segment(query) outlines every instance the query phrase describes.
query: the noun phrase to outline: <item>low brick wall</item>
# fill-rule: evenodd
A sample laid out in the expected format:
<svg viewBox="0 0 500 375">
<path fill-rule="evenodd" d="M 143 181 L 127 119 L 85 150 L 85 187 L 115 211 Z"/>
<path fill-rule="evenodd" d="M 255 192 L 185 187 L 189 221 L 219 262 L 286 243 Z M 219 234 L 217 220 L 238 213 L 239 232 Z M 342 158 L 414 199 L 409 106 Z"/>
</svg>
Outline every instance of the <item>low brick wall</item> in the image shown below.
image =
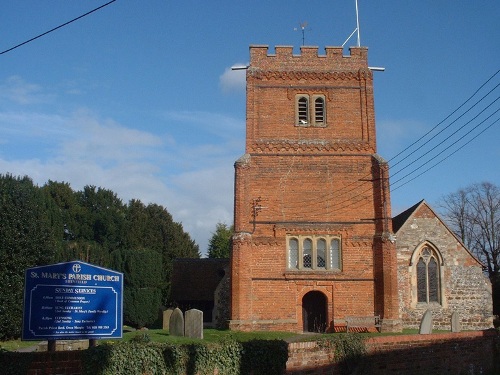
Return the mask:
<svg viewBox="0 0 500 375">
<path fill-rule="evenodd" d="M 454 333 L 445 333 L 425 335 L 406 335 L 382 336 L 366 339 L 367 355 L 360 363 L 335 363 L 335 357 L 332 349 L 321 347 L 315 342 L 298 342 L 289 344 L 289 357 L 286 368 L 286 375 L 320 375 L 324 374 L 337 375 L 347 368 L 352 372 L 355 368 L 358 374 L 380 375 L 391 374 L 419 375 L 446 374 L 459 374 L 466 373 L 470 375 L 491 373 L 495 369 L 496 347 L 500 342 L 495 330 Z M 79 375 L 83 374 L 82 365 L 82 356 L 84 351 L 64 351 L 49 353 L 6 353 L 15 363 L 15 357 L 21 355 L 28 355 L 33 357 L 27 375 Z"/>
<path fill-rule="evenodd" d="M 288 358 L 286 375 L 300 375 L 341 374 L 342 366 L 347 366 L 352 371 L 355 367 L 358 374 L 382 375 L 387 374 L 423 375 L 438 374 L 482 374 L 490 372 L 495 369 L 496 348 L 498 337 L 494 330 L 489 331 L 475 331 L 456 333 L 445 333 L 425 335 L 406 335 L 382 336 L 370 338 L 366 340 L 367 356 L 359 363 L 335 363 L 334 353 L 331 349 L 319 347 L 315 342 L 306 342 L 290 343 Z"/>
</svg>

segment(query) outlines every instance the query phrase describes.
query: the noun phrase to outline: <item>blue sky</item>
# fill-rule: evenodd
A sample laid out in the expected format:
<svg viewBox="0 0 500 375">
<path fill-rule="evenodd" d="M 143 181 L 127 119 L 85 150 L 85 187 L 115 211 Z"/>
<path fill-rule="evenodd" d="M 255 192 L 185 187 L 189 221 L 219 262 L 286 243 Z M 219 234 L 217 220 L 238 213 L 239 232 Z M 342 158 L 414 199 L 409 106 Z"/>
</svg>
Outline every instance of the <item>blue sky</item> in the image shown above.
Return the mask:
<svg viewBox="0 0 500 375">
<path fill-rule="evenodd" d="M 297 53 L 302 42 L 301 23 L 306 22 L 305 44 L 320 47 L 342 45 L 356 26 L 355 1 L 297 0 L 261 1 L 220 0 L 204 1 L 118 0 L 98 11 L 21 47 L 0 55 L 0 173 L 31 176 L 39 186 L 50 180 L 69 182 L 75 191 L 92 184 L 113 190 L 125 201 L 134 198 L 163 205 L 196 241 L 203 253 L 217 222 L 233 223 L 233 164 L 244 152 L 245 124 L 244 71 L 231 71 L 231 66 L 248 63 L 250 44 L 269 45 L 272 53 L 275 45 L 293 45 Z M 376 72 L 374 82 L 378 153 L 388 161 L 447 117 L 500 69 L 500 2 L 496 0 L 424 0 L 418 1 L 358 0 L 361 45 L 369 47 L 369 65 L 385 67 L 385 72 Z M 458 151 L 423 175 L 407 182 L 453 150 L 449 149 L 405 180 L 395 182 L 418 166 L 418 161 L 391 178 L 393 215 L 424 199 L 433 205 L 444 195 L 475 182 L 489 181 L 500 186 L 500 121 Z M 0 53 L 102 5 L 108 1 L 20 0 L 5 3 L 0 14 Z M 442 147 L 458 147 L 467 140 L 461 133 L 451 136 L 456 129 L 479 126 L 469 137 L 479 133 L 498 117 L 497 88 L 473 110 L 455 122 L 449 119 L 437 129 L 451 125 L 437 139 L 416 145 L 414 154 L 391 169 L 393 175 L 413 159 L 430 157 Z M 476 100 L 500 83 L 499 73 L 470 103 Z M 490 105 L 481 116 L 476 109 Z M 479 124 L 488 114 L 493 114 L 489 121 Z M 345 46 L 356 45 L 355 36 Z"/>
</svg>

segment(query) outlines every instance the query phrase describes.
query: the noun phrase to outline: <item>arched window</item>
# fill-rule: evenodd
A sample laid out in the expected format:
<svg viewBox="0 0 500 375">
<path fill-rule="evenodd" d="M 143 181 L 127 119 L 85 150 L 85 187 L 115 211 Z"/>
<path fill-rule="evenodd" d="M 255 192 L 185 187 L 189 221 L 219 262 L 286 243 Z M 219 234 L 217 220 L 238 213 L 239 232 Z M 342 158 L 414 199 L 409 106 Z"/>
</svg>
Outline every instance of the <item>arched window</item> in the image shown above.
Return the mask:
<svg viewBox="0 0 500 375">
<path fill-rule="evenodd" d="M 341 259 L 341 239 L 335 235 L 322 234 L 320 235 L 293 235 L 287 236 L 287 269 L 291 270 L 328 272 L 329 271 L 338 272 L 342 270 Z"/>
<path fill-rule="evenodd" d="M 312 240 L 308 238 L 304 240 L 303 245 L 303 267 L 306 268 L 312 268 Z"/>
<path fill-rule="evenodd" d="M 330 241 L 330 260 L 331 268 L 334 269 L 339 269 L 341 268 L 340 261 L 340 239 L 336 238 L 335 238 Z"/>
<path fill-rule="evenodd" d="M 319 238 L 317 242 L 317 268 L 322 268 L 323 270 L 326 266 L 326 240 L 322 238 Z"/>
<path fill-rule="evenodd" d="M 295 121 L 297 126 L 302 126 L 307 127 L 311 126 L 326 127 L 326 102 L 325 95 L 321 94 L 315 94 L 311 95 L 302 93 L 300 94 L 296 94 L 295 99 Z"/>
<path fill-rule="evenodd" d="M 325 121 L 325 101 L 323 97 L 316 97 L 314 101 L 314 113 L 315 117 L 314 118 L 315 124 L 320 125 L 324 123 Z"/>
<path fill-rule="evenodd" d="M 421 251 L 416 261 L 417 294 L 417 303 L 429 303 L 433 302 L 440 303 L 441 296 L 440 295 L 440 274 L 438 258 L 434 251 L 428 247 L 424 247 Z"/>
<path fill-rule="evenodd" d="M 308 125 L 309 123 L 309 111 L 308 98 L 304 96 L 302 96 L 298 98 L 297 105 L 297 115 L 298 125 Z"/>
<path fill-rule="evenodd" d="M 288 268 L 293 269 L 298 269 L 299 267 L 298 261 L 299 257 L 299 244 L 297 239 L 292 237 L 289 241 L 289 258 L 288 256 L 289 261 Z"/>
</svg>

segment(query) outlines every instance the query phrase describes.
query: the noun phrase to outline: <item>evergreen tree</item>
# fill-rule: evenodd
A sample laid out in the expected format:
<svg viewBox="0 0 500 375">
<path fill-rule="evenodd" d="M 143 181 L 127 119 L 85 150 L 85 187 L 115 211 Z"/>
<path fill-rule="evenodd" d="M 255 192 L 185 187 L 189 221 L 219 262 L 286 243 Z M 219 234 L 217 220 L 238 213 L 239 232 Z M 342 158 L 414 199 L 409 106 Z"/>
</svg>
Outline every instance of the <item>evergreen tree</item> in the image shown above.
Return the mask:
<svg viewBox="0 0 500 375">
<path fill-rule="evenodd" d="M 111 251 L 120 247 L 122 240 L 126 207 L 116 194 L 110 190 L 94 187 L 96 186 L 85 186 L 83 191 L 78 193 L 79 203 L 81 207 L 81 211 L 78 216 L 81 225 L 86 226 L 86 231 L 82 233 L 82 239 L 94 241 Z"/>
<path fill-rule="evenodd" d="M 182 257 L 185 258 L 200 258 L 199 248 L 195 241 L 190 238 L 189 234 L 185 233 L 181 224 L 174 222 L 171 215 L 163 206 L 156 204 L 150 204 L 146 207 L 139 201 L 134 200 L 129 203 L 127 214 L 127 221 L 124 239 L 124 248 L 147 248 L 157 252 L 162 264 L 164 276 L 164 284 L 162 287 L 162 297 L 165 304 L 168 298 L 170 290 L 170 278 L 172 270 L 173 259 Z"/>
<path fill-rule="evenodd" d="M 233 226 L 228 227 L 225 223 L 217 223 L 216 230 L 213 234 L 209 242 L 208 255 L 209 258 L 230 258 L 231 243 L 231 239 L 234 232 Z"/>
<path fill-rule="evenodd" d="M 114 268 L 124 273 L 124 322 L 136 328 L 141 328 L 152 324 L 157 320 L 159 311 L 162 304 L 162 287 L 164 279 L 164 275 L 162 267 L 162 262 L 158 260 L 159 254 L 155 251 L 147 249 L 137 249 L 133 250 L 125 249 L 117 250 L 112 253 L 112 261 Z"/>
<path fill-rule="evenodd" d="M 131 200 L 127 206 L 110 190 L 87 186 L 81 191 L 73 191 L 68 183 L 49 181 L 40 189 L 27 177 L 0 176 L 0 338 L 13 337 L 20 333 L 22 313 L 22 300 L 25 268 L 52 263 L 79 260 L 109 268 L 118 267 L 127 274 L 126 304 L 124 308 L 127 312 L 128 319 L 138 326 L 151 323 L 152 313 L 156 319 L 157 309 L 160 303 L 167 303 L 173 259 L 180 257 L 200 258 L 199 247 L 183 229 L 182 224 L 174 222 L 170 213 L 162 206 L 155 204 L 145 205 L 138 200 Z M 153 276 L 154 281 L 144 282 L 143 278 Z M 123 262 L 116 261 L 123 258 Z"/>
<path fill-rule="evenodd" d="M 58 243 L 54 237 L 55 230 L 53 226 L 61 222 L 57 217 L 57 211 L 47 195 L 34 185 L 29 177 L 17 178 L 10 175 L 0 175 L 0 315 L 0 340 L 19 336 L 21 329 L 25 269 L 51 263 Z"/>
</svg>

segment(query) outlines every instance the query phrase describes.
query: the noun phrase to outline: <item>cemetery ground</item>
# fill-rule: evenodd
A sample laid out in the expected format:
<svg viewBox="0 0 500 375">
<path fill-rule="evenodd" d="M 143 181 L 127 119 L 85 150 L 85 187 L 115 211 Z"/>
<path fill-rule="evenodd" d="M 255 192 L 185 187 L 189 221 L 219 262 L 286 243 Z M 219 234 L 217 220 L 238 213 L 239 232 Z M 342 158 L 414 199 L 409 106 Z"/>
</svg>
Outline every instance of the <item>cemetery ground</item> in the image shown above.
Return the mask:
<svg viewBox="0 0 500 375">
<path fill-rule="evenodd" d="M 203 341 L 206 342 L 216 342 L 231 339 L 238 341 L 248 341 L 256 339 L 261 340 L 283 340 L 289 342 L 304 341 L 308 341 L 316 337 L 326 338 L 329 336 L 339 335 L 339 333 L 332 333 L 328 334 L 322 333 L 304 333 L 300 334 L 289 332 L 243 332 L 226 330 L 208 329 L 204 329 L 204 339 L 197 339 L 170 335 L 167 330 L 159 329 L 136 330 L 130 327 L 125 326 L 123 332 L 123 338 L 111 340 L 98 340 L 97 344 L 108 342 L 135 341 L 165 343 L 174 343 L 183 344 Z M 38 346 L 39 342 L 35 341 L 23 341 L 16 339 L 17 340 L 0 341 L 0 350 L 11 351 L 34 351 Z M 419 334 L 419 329 L 406 329 L 399 333 L 358 333 L 367 337 L 390 335 L 398 335 Z M 447 333 L 450 331 L 445 331 L 433 330 L 433 333 Z"/>
</svg>

